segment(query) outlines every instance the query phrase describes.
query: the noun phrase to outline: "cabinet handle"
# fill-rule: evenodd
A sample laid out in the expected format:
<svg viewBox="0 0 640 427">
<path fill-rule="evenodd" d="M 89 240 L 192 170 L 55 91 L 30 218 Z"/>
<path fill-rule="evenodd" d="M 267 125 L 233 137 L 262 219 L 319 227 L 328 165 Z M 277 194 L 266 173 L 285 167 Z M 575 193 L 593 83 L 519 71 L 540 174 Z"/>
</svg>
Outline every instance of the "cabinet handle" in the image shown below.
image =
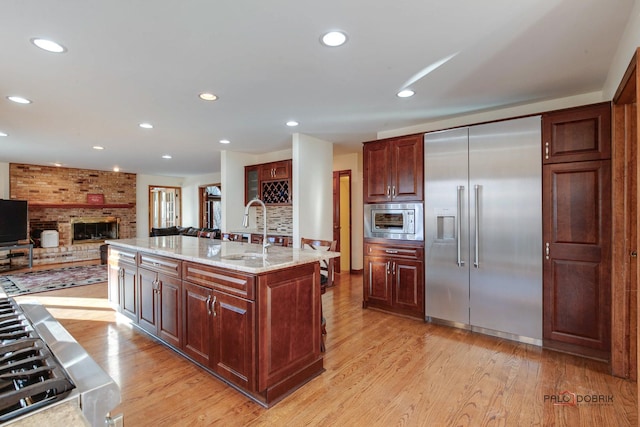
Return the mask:
<svg viewBox="0 0 640 427">
<path fill-rule="evenodd" d="M 549 159 L 550 145 L 549 141 L 548 143 L 547 141 L 545 144 L 545 159 Z"/>
<path fill-rule="evenodd" d="M 395 185 L 393 186 L 392 187 L 392 197 L 395 198 L 396 196 L 396 189 Z"/>
<path fill-rule="evenodd" d="M 211 306 L 212 308 L 213 317 L 216 317 L 217 315 L 216 311 L 215 310 L 215 305 L 217 300 L 217 296 L 214 296 L 213 299 Z"/>
<path fill-rule="evenodd" d="M 550 244 L 551 243 L 547 242 L 545 244 L 545 259 L 549 260 L 550 258 Z"/>
<path fill-rule="evenodd" d="M 392 267 L 391 272 L 392 270 L 392 275 L 395 275 L 396 273 L 396 264 L 394 260 L 392 263 Z"/>
<path fill-rule="evenodd" d="M 208 295 L 206 301 L 206 305 L 208 313 L 208 315 L 210 315 L 212 314 L 211 309 L 211 304 L 210 306 L 211 300 L 211 295 Z"/>
<path fill-rule="evenodd" d="M 387 188 L 387 197 L 390 197 L 391 193 L 391 188 L 389 185 Z"/>
<path fill-rule="evenodd" d="M 390 250 L 389 249 L 385 250 L 386 253 L 391 254 L 397 254 L 400 252 L 397 250 Z"/>
<path fill-rule="evenodd" d="M 387 276 L 390 272 L 390 261 L 387 261 L 386 264 L 386 270 Z"/>
</svg>

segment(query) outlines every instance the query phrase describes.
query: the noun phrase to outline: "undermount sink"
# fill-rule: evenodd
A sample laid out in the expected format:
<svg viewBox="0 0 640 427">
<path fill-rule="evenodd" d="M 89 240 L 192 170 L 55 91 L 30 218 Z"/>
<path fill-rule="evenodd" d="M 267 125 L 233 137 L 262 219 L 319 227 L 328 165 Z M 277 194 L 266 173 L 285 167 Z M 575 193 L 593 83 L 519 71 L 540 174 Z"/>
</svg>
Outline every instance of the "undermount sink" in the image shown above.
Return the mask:
<svg viewBox="0 0 640 427">
<path fill-rule="evenodd" d="M 242 253 L 230 254 L 221 256 L 222 259 L 229 260 L 247 260 L 262 259 L 263 255 L 258 253 L 254 253 L 246 252 L 247 253 Z"/>
</svg>

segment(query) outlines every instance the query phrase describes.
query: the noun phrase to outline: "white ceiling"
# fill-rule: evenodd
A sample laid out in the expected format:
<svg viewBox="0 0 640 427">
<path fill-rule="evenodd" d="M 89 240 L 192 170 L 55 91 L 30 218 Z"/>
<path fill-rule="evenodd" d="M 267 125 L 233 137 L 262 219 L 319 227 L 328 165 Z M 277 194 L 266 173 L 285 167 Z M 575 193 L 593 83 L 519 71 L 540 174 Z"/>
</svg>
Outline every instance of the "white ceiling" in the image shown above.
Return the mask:
<svg viewBox="0 0 640 427">
<path fill-rule="evenodd" d="M 486 109 L 601 90 L 634 0 L 329 0 L 2 0 L 0 7 L 0 38 L 3 57 L 0 63 L 0 131 L 10 134 L 0 138 L 0 162 L 13 162 L 108 170 L 117 164 L 123 171 L 155 175 L 186 176 L 220 171 L 220 150 L 262 153 L 290 148 L 293 131 L 334 142 L 337 153 L 361 150 L 360 142 L 375 139 L 377 132 Z M 318 42 L 323 32 L 337 28 L 348 33 L 348 43 L 341 47 L 329 49 Z M 51 38 L 69 49 L 64 55 L 42 51 L 29 42 L 34 37 Z M 22 95 L 34 103 L 21 106 L 5 99 L 10 95 Z M 206 90 L 219 95 L 219 101 L 205 103 L 197 97 Z M 417 94 L 404 100 L 394 95 L 408 84 Z M 450 60 L 420 79 L 427 67 L 451 56 Z M 301 123 L 296 129 L 284 125 L 291 118 Z M 155 129 L 139 129 L 140 122 L 151 122 Z M 106 147 L 102 152 L 91 149 L 94 144 Z M 217 142 L 224 138 L 232 141 L 228 146 Z M 164 153 L 174 156 L 169 161 L 161 158 Z"/>
</svg>

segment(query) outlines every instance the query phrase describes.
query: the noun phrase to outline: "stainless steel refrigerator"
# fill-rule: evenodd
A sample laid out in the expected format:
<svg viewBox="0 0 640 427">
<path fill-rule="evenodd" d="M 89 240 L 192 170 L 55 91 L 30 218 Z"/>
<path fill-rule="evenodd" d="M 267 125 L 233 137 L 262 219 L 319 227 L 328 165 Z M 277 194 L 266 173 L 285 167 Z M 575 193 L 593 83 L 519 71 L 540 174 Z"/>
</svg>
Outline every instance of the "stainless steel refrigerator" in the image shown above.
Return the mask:
<svg viewBox="0 0 640 427">
<path fill-rule="evenodd" d="M 465 328 L 488 334 L 540 345 L 542 338 L 542 232 L 541 199 L 541 117 L 536 116 L 425 134 L 425 233 L 426 283 L 425 306 L 427 320 Z"/>
</svg>

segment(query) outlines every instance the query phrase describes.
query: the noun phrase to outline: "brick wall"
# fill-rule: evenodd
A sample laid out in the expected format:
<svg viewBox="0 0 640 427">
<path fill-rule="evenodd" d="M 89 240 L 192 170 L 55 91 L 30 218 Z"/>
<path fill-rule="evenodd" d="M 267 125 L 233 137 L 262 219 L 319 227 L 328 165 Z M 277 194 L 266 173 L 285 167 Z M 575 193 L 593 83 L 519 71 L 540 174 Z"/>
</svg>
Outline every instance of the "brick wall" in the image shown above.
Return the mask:
<svg viewBox="0 0 640 427">
<path fill-rule="evenodd" d="M 87 244 L 71 245 L 71 219 L 81 217 L 104 217 L 111 216 L 120 218 L 119 238 L 131 238 L 136 236 L 136 175 L 129 173 L 55 167 L 12 163 L 9 168 L 10 176 L 10 198 L 29 201 L 29 219 L 31 224 L 38 223 L 51 224 L 56 222 L 59 235 L 59 248 L 34 249 L 34 264 L 76 261 L 90 259 L 99 259 L 99 244 Z M 104 194 L 104 204 L 92 205 L 87 203 L 87 194 Z"/>
<path fill-rule="evenodd" d="M 77 203 L 87 203 L 87 194 L 104 194 L 105 204 L 136 204 L 136 174 L 106 171 L 43 166 L 10 163 L 10 195 L 11 199 L 27 200 L 31 203 Z"/>
</svg>

